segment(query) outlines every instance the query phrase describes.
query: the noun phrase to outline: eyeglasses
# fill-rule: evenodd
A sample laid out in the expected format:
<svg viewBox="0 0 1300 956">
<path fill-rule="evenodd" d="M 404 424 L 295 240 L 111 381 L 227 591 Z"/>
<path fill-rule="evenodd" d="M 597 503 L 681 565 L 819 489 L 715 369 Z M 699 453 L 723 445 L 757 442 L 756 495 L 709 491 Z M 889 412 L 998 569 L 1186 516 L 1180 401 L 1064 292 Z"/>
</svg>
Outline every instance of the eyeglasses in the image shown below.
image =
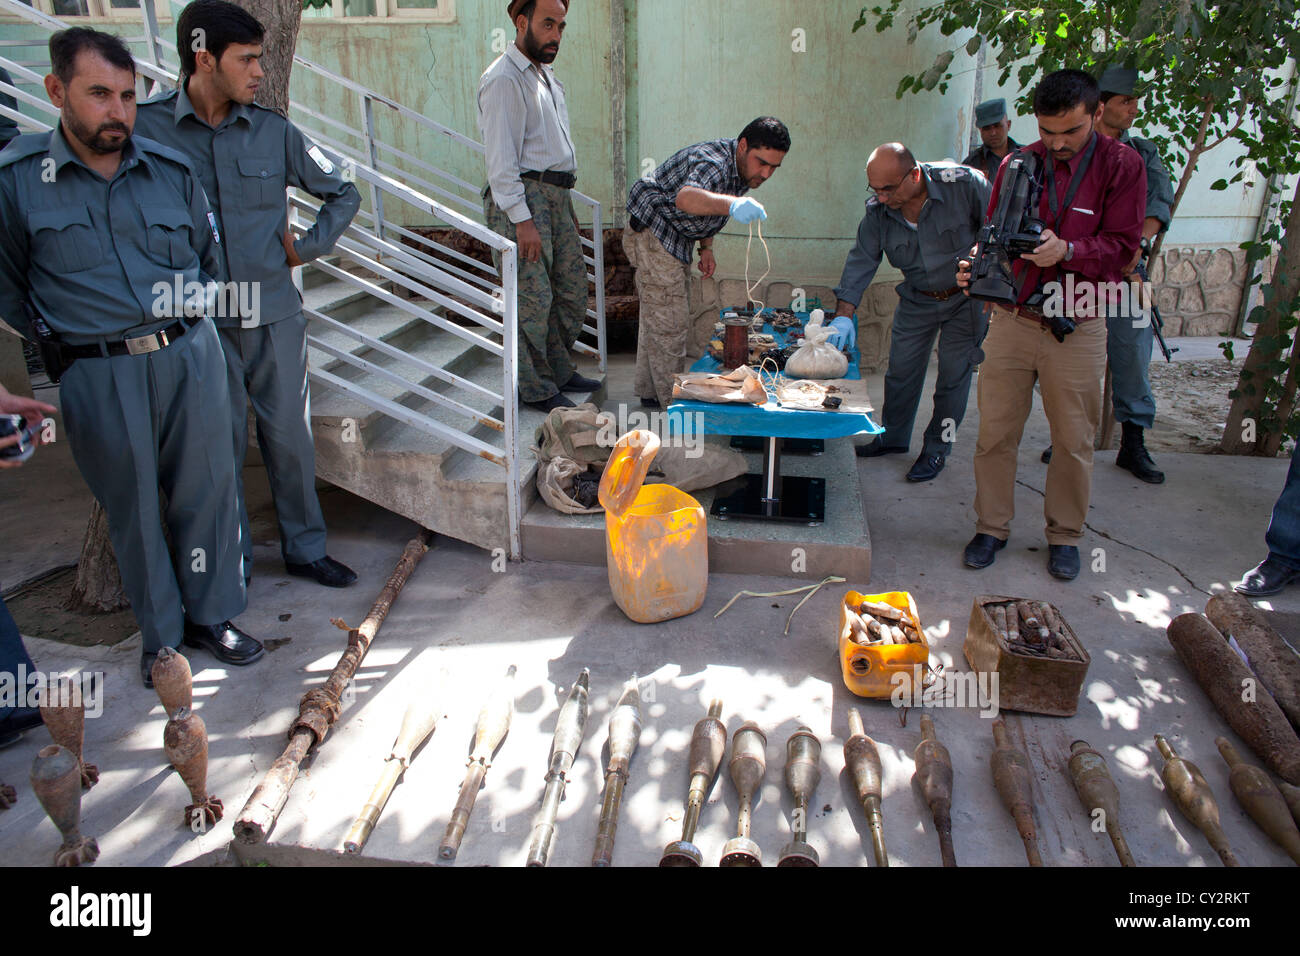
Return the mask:
<svg viewBox="0 0 1300 956">
<path fill-rule="evenodd" d="M 878 188 L 868 184 L 868 190 L 870 194 L 880 197 L 895 191 L 906 181 L 910 178 L 911 172 L 917 168 L 913 165 L 898 182 L 892 185 Z"/>
</svg>

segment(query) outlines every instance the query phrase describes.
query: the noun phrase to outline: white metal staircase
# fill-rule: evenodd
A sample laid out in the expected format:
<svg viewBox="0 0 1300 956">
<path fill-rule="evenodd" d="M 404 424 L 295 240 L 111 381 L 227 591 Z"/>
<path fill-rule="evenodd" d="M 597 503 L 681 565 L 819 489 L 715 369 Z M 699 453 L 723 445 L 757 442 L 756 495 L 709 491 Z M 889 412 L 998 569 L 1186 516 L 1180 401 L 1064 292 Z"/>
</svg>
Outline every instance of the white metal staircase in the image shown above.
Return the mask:
<svg viewBox="0 0 1300 956">
<path fill-rule="evenodd" d="M 360 129 L 294 101 L 289 117 L 339 162 L 361 189 L 364 206 L 331 255 L 305 267 L 303 278 L 318 476 L 438 532 L 520 558 L 520 521 L 535 497 L 536 462 L 528 448 L 544 414 L 519 405 L 516 366 L 516 249 L 483 224 L 479 187 L 382 141 L 375 132 L 374 107 L 383 106 L 406 124 L 423 127 L 481 155 L 483 145 L 353 81 L 295 55 L 295 65 L 358 96 Z M 58 114 L 39 88 L 48 60 L 10 57 L 11 47 L 36 48 L 30 41 L 0 40 L 0 61 L 16 82 L 0 89 L 19 99 L 20 110 L 0 109 L 26 130 L 48 129 Z M 592 357 L 605 372 L 603 226 L 601 204 L 575 190 L 573 199 L 591 215 L 593 238 L 583 240 L 593 303 L 577 350 Z M 146 49 L 137 69 L 154 89 L 176 85 L 175 46 L 159 33 L 152 0 L 141 7 L 144 36 L 125 39 Z M 400 223 L 461 231 L 500 254 L 500 271 Z M 0 0 L 0 12 L 16 15 L 50 33 L 70 25 L 16 0 Z M 291 189 L 291 226 L 300 232 L 311 226 L 318 201 Z"/>
</svg>

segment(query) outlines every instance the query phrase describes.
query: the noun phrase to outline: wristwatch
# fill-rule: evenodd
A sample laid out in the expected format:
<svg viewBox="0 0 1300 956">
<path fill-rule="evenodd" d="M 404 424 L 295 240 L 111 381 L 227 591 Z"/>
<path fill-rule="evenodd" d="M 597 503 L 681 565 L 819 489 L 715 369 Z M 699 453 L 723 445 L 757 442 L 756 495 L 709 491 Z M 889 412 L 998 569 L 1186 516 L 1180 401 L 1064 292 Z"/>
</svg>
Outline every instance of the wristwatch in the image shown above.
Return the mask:
<svg viewBox="0 0 1300 956">
<path fill-rule="evenodd" d="M 1067 241 L 1067 250 L 1063 258 L 1063 261 L 1069 261 L 1073 258 L 1074 252 L 1074 243 Z"/>
</svg>

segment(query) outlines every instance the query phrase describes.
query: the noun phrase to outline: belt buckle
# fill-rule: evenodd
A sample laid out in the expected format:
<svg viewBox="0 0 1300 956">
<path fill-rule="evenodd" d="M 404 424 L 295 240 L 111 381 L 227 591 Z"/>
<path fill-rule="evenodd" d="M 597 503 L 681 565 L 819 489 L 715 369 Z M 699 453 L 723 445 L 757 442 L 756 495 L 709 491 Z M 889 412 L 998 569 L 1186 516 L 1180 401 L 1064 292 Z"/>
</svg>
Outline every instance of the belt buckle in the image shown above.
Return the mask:
<svg viewBox="0 0 1300 956">
<path fill-rule="evenodd" d="M 157 351 L 170 344 L 165 331 L 138 337 L 125 339 L 125 345 L 128 353 L 132 355 L 148 354 Z"/>
</svg>

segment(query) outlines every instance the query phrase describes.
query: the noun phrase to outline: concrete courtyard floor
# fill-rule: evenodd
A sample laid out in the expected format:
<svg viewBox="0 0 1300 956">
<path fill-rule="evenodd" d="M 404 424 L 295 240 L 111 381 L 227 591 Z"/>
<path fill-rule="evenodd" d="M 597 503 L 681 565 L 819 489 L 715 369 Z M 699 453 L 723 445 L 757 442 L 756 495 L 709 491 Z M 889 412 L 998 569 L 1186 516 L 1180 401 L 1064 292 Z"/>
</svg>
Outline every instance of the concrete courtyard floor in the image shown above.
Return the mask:
<svg viewBox="0 0 1300 956">
<path fill-rule="evenodd" d="M 823 865 L 868 866 L 870 836 L 843 766 L 848 710 L 856 706 L 880 751 L 885 773 L 884 827 L 893 866 L 938 866 L 938 847 L 928 812 L 910 783 L 920 714 L 851 696 L 841 679 L 835 644 L 838 602 L 846 589 L 868 590 L 865 580 L 824 588 L 782 629 L 798 597 L 743 598 L 719 619 L 713 615 L 740 590 L 775 591 L 811 583 L 779 566 L 765 577 L 714 574 L 701 611 L 654 627 L 633 624 L 613 605 L 604 569 L 548 562 L 493 566 L 492 555 L 440 536 L 416 570 L 379 633 L 337 725 L 299 777 L 263 857 L 275 863 L 354 862 L 332 855 L 372 786 L 412 696 L 432 693 L 442 719 L 395 792 L 361 860 L 432 864 L 457 794 L 480 706 L 510 665 L 517 665 L 515 720 L 481 791 L 457 865 L 522 865 L 541 794 L 558 703 L 583 667 L 591 668 L 591 716 L 560 816 L 551 865 L 587 865 L 599 816 L 607 721 L 625 680 L 640 678 L 645 726 L 623 803 L 614 864 L 650 866 L 680 833 L 689 734 L 714 697 L 722 699 L 729 734 L 751 719 L 766 731 L 768 767 L 752 830 L 770 866 L 790 837 L 791 802 L 782 783 L 786 738 L 804 723 L 822 740 L 822 776 L 808 828 Z M 911 590 L 933 647 L 932 661 L 948 671 L 968 672 L 961 647 L 975 594 L 1009 594 L 1050 601 L 1058 606 L 1093 656 L 1076 714 L 1071 719 L 1008 713 L 1006 723 L 1035 770 L 1035 817 L 1047 865 L 1110 866 L 1117 863 L 1106 837 L 1091 831 L 1065 770 L 1069 743 L 1082 737 L 1105 755 L 1121 792 L 1123 825 L 1140 865 L 1219 866 L 1214 851 L 1163 795 L 1152 734 L 1160 732 L 1203 769 L 1217 796 L 1226 833 L 1245 865 L 1289 865 L 1234 802 L 1213 738 L 1224 734 L 1246 752 L 1176 657 L 1164 634 L 1171 616 L 1202 609 L 1209 594 L 1227 588 L 1264 555 L 1263 534 L 1288 462 L 1187 454 L 1158 453 L 1167 484 L 1149 487 L 1113 465 L 1114 452 L 1098 454 L 1080 579 L 1064 584 L 1047 575 L 1042 513 L 1047 423 L 1036 409 L 1022 443 L 1013 536 L 993 567 L 979 573 L 962 567 L 961 550 L 973 532 L 971 457 L 979 418 L 974 398 L 947 470 L 932 484 L 904 482 L 911 455 L 857 462 L 874 547 L 871 591 Z M 102 776 L 82 802 L 83 832 L 99 838 L 101 866 L 229 863 L 233 819 L 283 746 L 301 694 L 326 678 L 346 640 L 329 620 L 361 621 L 416 527 L 340 490 L 323 492 L 332 554 L 358 570 L 358 584 L 335 592 L 283 575 L 263 474 L 248 473 L 257 544 L 255 577 L 241 626 L 259 638 L 289 639 L 248 669 L 225 668 L 204 652 L 192 652 L 196 706 L 210 732 L 209 790 L 225 802 L 225 820 L 201 835 L 181 825 L 188 794 L 162 755 L 163 709 L 137 678 L 138 636 L 113 647 L 77 648 L 25 636 L 36 665 L 47 671 L 91 670 L 107 674 L 102 715 L 86 721 L 85 754 Z M 29 467 L 6 474 L 0 583 L 6 588 L 76 560 L 89 499 L 63 443 L 42 449 Z M 1025 851 L 990 779 L 991 721 L 977 707 L 930 709 L 955 766 L 954 839 L 960 865 L 1024 866 Z M 32 758 L 49 737 L 40 727 L 0 754 L 0 779 L 17 787 L 18 804 L 0 815 L 0 864 L 47 866 L 60 839 L 26 782 Z M 694 840 L 711 866 L 734 831 L 737 799 L 723 764 Z M 1264 603 L 1285 635 L 1300 633 L 1300 589 Z M 609 392 L 613 401 L 632 398 L 629 356 L 611 362 Z M 881 401 L 880 375 L 871 377 L 872 396 Z"/>
</svg>

